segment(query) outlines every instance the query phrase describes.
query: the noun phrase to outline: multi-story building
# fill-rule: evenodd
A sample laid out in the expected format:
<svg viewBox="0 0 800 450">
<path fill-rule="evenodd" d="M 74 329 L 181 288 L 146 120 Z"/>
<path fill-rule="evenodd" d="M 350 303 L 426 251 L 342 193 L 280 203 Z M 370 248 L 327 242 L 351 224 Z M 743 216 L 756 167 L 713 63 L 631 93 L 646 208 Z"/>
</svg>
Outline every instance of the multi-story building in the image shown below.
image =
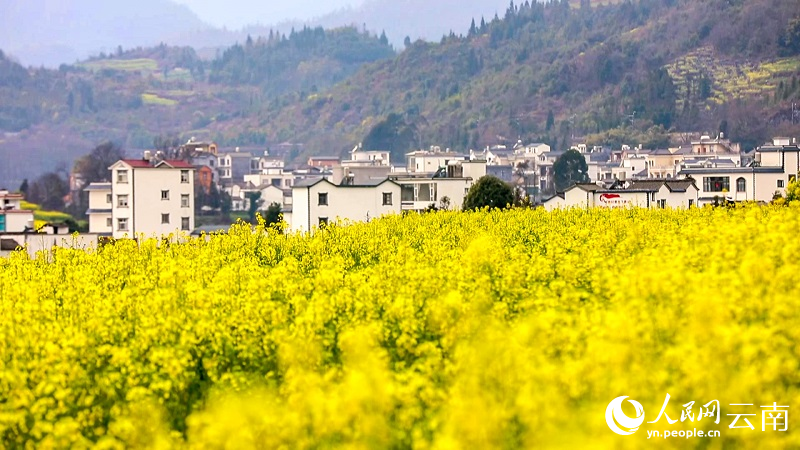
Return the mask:
<svg viewBox="0 0 800 450">
<path fill-rule="evenodd" d="M 251 174 L 251 162 L 253 155 L 249 152 L 241 151 L 237 147 L 233 152 L 223 153 L 219 153 L 218 160 L 219 184 L 226 190 L 236 183 L 240 183 L 244 181 L 244 176 Z"/>
<path fill-rule="evenodd" d="M 361 143 L 350 152 L 350 159 L 342 161 L 341 164 L 344 167 L 383 166 L 387 167 L 391 166 L 390 153 L 389 151 L 364 151 L 361 146 Z"/>
<path fill-rule="evenodd" d="M 113 227 L 112 208 L 113 202 L 112 183 L 108 182 L 96 182 L 91 184 L 84 189 L 89 195 L 89 208 L 86 213 L 89 219 L 89 232 L 103 236 L 111 236 L 113 233 Z"/>
<path fill-rule="evenodd" d="M 727 165 L 709 165 L 698 167 L 683 167 L 679 175 L 691 177 L 696 180 L 700 189 L 699 204 L 706 204 L 725 199 L 729 201 L 747 201 L 770 202 L 775 194 L 784 195 L 786 186 L 795 179 L 800 169 L 800 150 L 795 142 L 787 138 L 777 138 L 771 143 L 755 149 L 755 159 L 750 165 L 743 167 Z"/>
<path fill-rule="evenodd" d="M 447 167 L 450 162 L 455 161 L 462 161 L 470 158 L 466 155 L 459 154 L 446 149 L 443 151 L 439 146 L 433 146 L 428 150 L 422 150 L 411 152 L 406 154 L 406 163 L 407 171 L 411 173 L 434 173 L 441 168 Z"/>
<path fill-rule="evenodd" d="M 18 233 L 33 230 L 34 220 L 34 213 L 30 210 L 22 210 L 21 203 L 24 198 L 22 194 L 16 193 L 12 193 L 7 190 L 0 190 L 0 233 Z"/>
<path fill-rule="evenodd" d="M 183 161 L 150 159 L 123 159 L 111 166 L 112 178 L 112 233 L 114 238 L 131 237 L 158 237 L 181 231 L 191 231 L 194 227 L 194 166 Z"/>
</svg>

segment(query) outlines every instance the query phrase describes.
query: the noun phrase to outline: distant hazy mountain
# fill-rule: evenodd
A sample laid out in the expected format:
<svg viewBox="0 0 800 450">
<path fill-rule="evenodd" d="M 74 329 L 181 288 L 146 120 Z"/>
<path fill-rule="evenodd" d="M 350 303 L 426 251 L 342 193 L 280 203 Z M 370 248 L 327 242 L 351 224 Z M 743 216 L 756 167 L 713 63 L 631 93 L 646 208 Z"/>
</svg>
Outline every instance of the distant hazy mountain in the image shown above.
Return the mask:
<svg viewBox="0 0 800 450">
<path fill-rule="evenodd" d="M 119 45 L 125 48 L 176 41 L 180 35 L 211 29 L 190 10 L 169 0 L 147 0 L 125 1 L 91 0 L 2 0 L 0 7 L 0 48 L 20 60 L 25 65 L 57 66 L 62 63 L 69 63 L 99 52 L 114 52 Z"/>
<path fill-rule="evenodd" d="M 384 30 L 391 43 L 400 50 L 406 35 L 413 41 L 420 39 L 436 42 L 451 31 L 466 35 L 472 19 L 479 25 L 482 16 L 488 22 L 497 14 L 502 18 L 509 5 L 509 0 L 367 0 L 363 5 L 353 8 L 345 8 L 306 22 L 285 22 L 274 25 L 275 30 L 287 33 L 293 27 L 298 28 L 306 25 L 333 28 L 345 25 L 354 25 L 360 28 L 365 27 L 379 35 Z M 269 26 L 252 26 L 244 30 L 244 34 L 261 35 L 269 32 Z M 236 37 L 241 39 L 242 32 Z"/>
<path fill-rule="evenodd" d="M 400 45 L 407 35 L 413 42 L 419 38 L 436 42 L 452 30 L 457 34 L 467 34 L 471 20 L 474 18 L 479 25 L 482 15 L 488 23 L 497 13 L 501 18 L 509 5 L 509 0 L 369 0 L 358 8 L 339 11 L 315 21 L 320 25 L 327 27 L 349 24 L 367 25 L 366 27 L 379 33 L 384 29 L 392 44 Z"/>
</svg>

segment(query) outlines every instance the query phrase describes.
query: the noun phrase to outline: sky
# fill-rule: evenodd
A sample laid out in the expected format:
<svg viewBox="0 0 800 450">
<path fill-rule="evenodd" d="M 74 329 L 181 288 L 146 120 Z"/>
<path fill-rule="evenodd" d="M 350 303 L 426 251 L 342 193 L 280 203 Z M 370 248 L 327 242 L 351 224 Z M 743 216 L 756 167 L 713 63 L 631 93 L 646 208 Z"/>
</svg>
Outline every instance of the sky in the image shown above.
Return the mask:
<svg viewBox="0 0 800 450">
<path fill-rule="evenodd" d="M 295 19 L 306 20 L 321 16 L 348 6 L 358 6 L 365 0 L 202 0 L 172 0 L 190 7 L 203 21 L 215 26 L 236 30 L 248 25 L 258 24 L 267 25 Z"/>
</svg>

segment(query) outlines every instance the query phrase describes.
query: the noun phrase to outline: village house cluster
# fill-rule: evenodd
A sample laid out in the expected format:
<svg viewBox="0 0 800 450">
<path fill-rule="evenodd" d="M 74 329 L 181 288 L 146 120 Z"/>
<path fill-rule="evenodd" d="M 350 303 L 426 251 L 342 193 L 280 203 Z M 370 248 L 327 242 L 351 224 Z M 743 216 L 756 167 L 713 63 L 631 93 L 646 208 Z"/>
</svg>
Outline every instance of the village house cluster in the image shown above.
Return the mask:
<svg viewBox="0 0 800 450">
<path fill-rule="evenodd" d="M 257 209 L 262 211 L 277 204 L 291 231 L 306 231 L 335 220 L 368 221 L 381 215 L 431 209 L 460 209 L 472 185 L 484 175 L 496 176 L 547 209 L 575 207 L 609 207 L 688 208 L 712 203 L 752 201 L 766 203 L 784 191 L 800 170 L 800 152 L 795 139 L 781 138 L 746 152 L 722 135 L 714 137 L 702 135 L 684 145 L 667 149 L 648 149 L 625 146 L 614 149 L 577 144 L 572 149 L 582 154 L 587 164 L 589 180 L 556 193 L 554 164 L 566 151 L 554 151 L 544 143 L 497 145 L 463 154 L 435 146 L 407 153 L 403 164 L 392 163 L 389 151 L 365 150 L 359 144 L 343 159 L 336 156 L 310 156 L 303 164 L 290 166 L 285 163 L 290 148 L 277 147 L 274 155 L 261 149 L 220 149 L 215 143 L 190 140 L 179 149 L 177 158 L 165 158 L 161 152 L 144 151 L 140 158 L 122 159 L 109 167 L 109 181 L 90 184 L 83 189 L 89 193 L 89 241 L 104 237 L 179 235 L 196 231 L 196 211 L 214 213 L 212 206 L 195 207 L 199 196 L 223 191 L 231 198 L 231 211 L 249 211 L 251 199 L 258 199 Z M 23 209 L 21 195 L 0 190 L 0 234 L 4 248 L 33 242 L 26 234 L 33 233 L 33 212 Z M 54 236 L 66 233 L 66 227 L 51 225 L 45 231 Z"/>
</svg>

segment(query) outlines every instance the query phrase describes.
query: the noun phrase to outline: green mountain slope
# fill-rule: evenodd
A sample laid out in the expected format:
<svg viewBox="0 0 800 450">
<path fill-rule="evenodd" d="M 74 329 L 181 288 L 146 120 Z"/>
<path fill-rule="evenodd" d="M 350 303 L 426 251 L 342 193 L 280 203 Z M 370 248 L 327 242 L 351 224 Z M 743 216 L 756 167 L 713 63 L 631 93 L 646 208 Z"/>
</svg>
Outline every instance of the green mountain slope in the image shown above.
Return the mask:
<svg viewBox="0 0 800 450">
<path fill-rule="evenodd" d="M 791 99 L 797 97 L 797 60 L 788 44 L 783 42 L 791 19 L 800 15 L 800 6 L 793 0 L 707 1 L 646 0 L 592 8 L 570 8 L 565 1 L 509 8 L 503 19 L 496 19 L 463 38 L 448 37 L 438 44 L 417 42 L 395 59 L 370 66 L 326 94 L 324 102 L 308 98 L 268 116 L 269 134 L 278 133 L 293 123 L 300 130 L 298 139 L 313 143 L 331 141 L 330 131 L 320 138 L 315 130 L 333 130 L 340 140 L 362 139 L 372 127 L 392 113 L 401 115 L 418 131 L 419 145 L 435 143 L 464 150 L 496 142 L 498 137 L 542 139 L 561 145 L 575 135 L 588 135 L 601 142 L 603 131 L 632 124 L 642 133 L 655 126 L 682 131 L 692 130 L 714 132 L 725 119 L 734 138 L 756 144 L 774 130 L 787 131 L 782 123 Z M 675 70 L 678 63 L 705 54 L 701 70 Z M 554 122 L 548 131 L 548 112 L 554 112 Z M 784 90 L 777 97 L 774 92 L 781 84 Z M 722 67 L 736 68 L 727 72 Z"/>
<path fill-rule="evenodd" d="M 71 167 L 72 161 L 104 140 L 112 140 L 127 148 L 150 148 L 157 136 L 179 135 L 216 138 L 226 145 L 267 145 L 268 137 L 264 131 L 250 122 L 257 112 L 277 108 L 304 90 L 311 92 L 325 89 L 356 72 L 364 64 L 396 55 L 387 40 L 349 28 L 333 30 L 306 29 L 284 36 L 252 40 L 228 49 L 212 62 L 200 60 L 193 48 L 161 46 L 135 49 L 94 58 L 72 66 L 63 65 L 59 70 L 26 69 L 0 53 L 0 158 L 10 164 L 0 164 L 0 187 L 15 188 L 25 178 L 32 178 L 47 170 Z"/>
<path fill-rule="evenodd" d="M 113 139 L 128 148 L 148 148 L 159 134 L 214 139 L 222 145 L 256 145 L 266 147 L 285 141 L 304 142 L 305 154 L 340 154 L 363 140 L 366 146 L 388 146 L 398 160 L 410 148 L 433 145 L 465 150 L 503 141 L 541 140 L 561 149 L 582 135 L 592 144 L 666 146 L 670 137 L 687 131 L 722 132 L 750 147 L 775 134 L 800 135 L 800 116 L 792 118 L 792 106 L 800 94 L 800 5 L 794 0 L 641 0 L 599 5 L 586 1 L 512 4 L 501 16 L 472 27 L 466 36 L 446 35 L 439 43 L 415 42 L 395 57 L 385 39 L 348 29 L 329 31 L 308 28 L 287 36 L 257 37 L 219 54 L 213 62 L 202 62 L 192 49 L 161 46 L 98 58 L 56 71 L 24 69 L 6 58 L 0 60 L 0 156 L 13 164 L 0 166 L 0 184 L 13 188 L 22 179 L 70 162 L 102 140 Z"/>
</svg>

